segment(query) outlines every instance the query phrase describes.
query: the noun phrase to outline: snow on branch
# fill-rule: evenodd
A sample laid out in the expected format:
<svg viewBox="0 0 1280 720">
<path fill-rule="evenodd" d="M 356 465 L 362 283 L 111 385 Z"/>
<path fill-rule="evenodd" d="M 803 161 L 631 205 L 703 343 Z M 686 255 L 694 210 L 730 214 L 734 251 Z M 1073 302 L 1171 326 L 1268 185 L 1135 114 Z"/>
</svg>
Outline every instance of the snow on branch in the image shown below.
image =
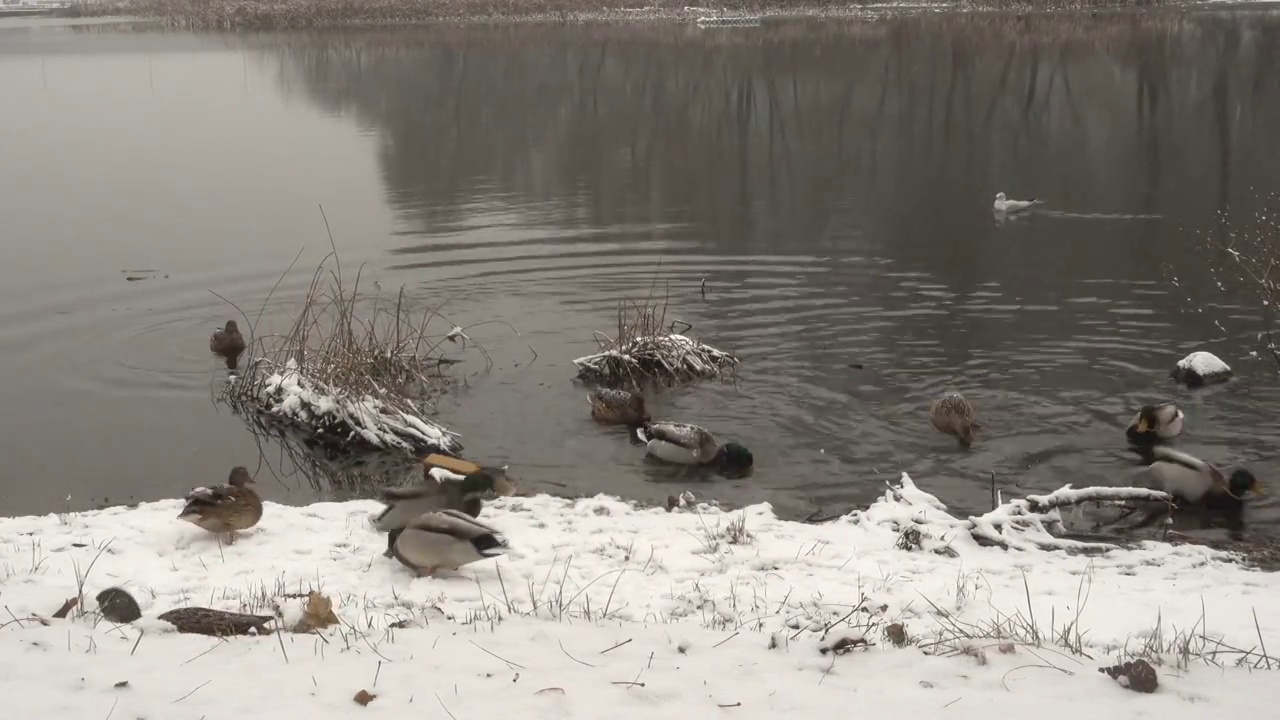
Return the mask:
<svg viewBox="0 0 1280 720">
<path fill-rule="evenodd" d="M 1170 502 L 1167 493 L 1148 489 L 1124 487 L 1091 487 L 1075 489 L 1068 485 L 1052 493 L 999 502 L 994 509 L 981 515 L 961 519 L 952 515 L 938 498 L 920 489 L 904 472 L 898 484 L 889 486 L 884 496 L 864 511 L 856 511 L 847 516 L 850 522 L 882 525 L 911 537 L 909 544 L 900 539 L 899 544 L 930 549 L 939 553 L 963 533 L 980 545 L 994 545 L 1009 549 L 1042 549 L 1097 553 L 1116 549 L 1116 544 L 1078 541 L 1060 536 L 1065 532 L 1058 509 L 1093 502 L 1113 504 L 1135 502 Z"/>
</svg>

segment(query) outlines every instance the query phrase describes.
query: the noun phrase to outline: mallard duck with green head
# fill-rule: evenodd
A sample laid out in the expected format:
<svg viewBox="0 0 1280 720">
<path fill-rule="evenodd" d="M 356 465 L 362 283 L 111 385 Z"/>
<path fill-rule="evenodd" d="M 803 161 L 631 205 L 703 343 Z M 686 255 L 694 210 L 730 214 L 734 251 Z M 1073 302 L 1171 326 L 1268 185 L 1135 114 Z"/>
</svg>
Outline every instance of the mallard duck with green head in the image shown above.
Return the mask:
<svg viewBox="0 0 1280 720">
<path fill-rule="evenodd" d="M 930 420 L 935 429 L 955 437 L 962 448 L 969 449 L 973 443 L 975 431 L 982 428 L 977 420 L 976 413 L 971 403 L 959 392 L 949 391 L 933 402 L 930 408 Z"/>
<path fill-rule="evenodd" d="M 458 510 L 447 509 L 420 515 L 409 522 L 398 534 L 391 548 L 393 556 L 403 564 L 421 575 L 430 575 L 442 570 L 456 570 L 464 565 L 499 556 L 509 551 L 508 540 L 496 529 Z"/>
<path fill-rule="evenodd" d="M 663 461 L 678 464 L 710 467 L 725 475 L 741 475 L 753 468 L 753 455 L 749 449 L 736 442 L 721 443 L 711 432 L 697 425 L 669 421 L 645 422 L 632 428 L 633 442 L 645 445 L 648 454 Z"/>
<path fill-rule="evenodd" d="M 186 497 L 186 504 L 178 518 L 217 535 L 227 535 L 228 543 L 234 543 L 238 533 L 254 526 L 261 520 L 264 504 L 254 488 L 255 482 L 245 467 L 238 466 L 232 469 L 226 484 L 208 487 L 199 487 L 190 491 Z"/>
<path fill-rule="evenodd" d="M 514 494 L 515 486 L 506 475 L 507 467 L 483 467 L 461 459 L 431 454 L 423 463 L 423 482 L 412 486 L 382 489 L 380 497 L 387 507 L 371 520 L 376 531 L 388 533 L 388 545 L 384 555 L 391 558 L 398 534 L 414 519 L 425 513 L 449 509 L 462 512 L 474 518 L 480 514 L 485 501 Z"/>
<path fill-rule="evenodd" d="M 1137 449 L 1145 466 L 1134 473 L 1135 486 L 1160 490 L 1186 503 L 1210 506 L 1220 506 L 1243 501 L 1247 493 L 1263 493 L 1262 485 L 1249 469 L 1243 467 L 1235 469 L 1228 478 L 1215 466 L 1195 456 L 1164 446 Z"/>
<path fill-rule="evenodd" d="M 1150 443 L 1171 439 L 1179 435 L 1183 429 L 1184 413 L 1175 402 L 1164 402 L 1164 403 L 1143 405 L 1126 429 L 1126 436 L 1130 442 L 1135 444 Z"/>
<path fill-rule="evenodd" d="M 625 390 L 609 388 L 596 388 L 588 394 L 592 417 L 599 422 L 615 424 L 640 425 L 651 420 L 646 408 L 644 397 L 641 394 Z"/>
<path fill-rule="evenodd" d="M 1249 493 L 1263 494 L 1263 485 L 1249 469 L 1242 467 L 1235 469 L 1228 478 L 1215 466 L 1190 454 L 1159 445 L 1130 448 L 1141 456 L 1144 466 L 1133 473 L 1129 485 L 1164 491 L 1180 506 L 1197 507 L 1212 514 L 1224 516 L 1232 529 L 1242 529 L 1246 498 Z M 1167 507 L 1151 510 L 1135 528 L 1145 527 L 1167 512 Z"/>
</svg>

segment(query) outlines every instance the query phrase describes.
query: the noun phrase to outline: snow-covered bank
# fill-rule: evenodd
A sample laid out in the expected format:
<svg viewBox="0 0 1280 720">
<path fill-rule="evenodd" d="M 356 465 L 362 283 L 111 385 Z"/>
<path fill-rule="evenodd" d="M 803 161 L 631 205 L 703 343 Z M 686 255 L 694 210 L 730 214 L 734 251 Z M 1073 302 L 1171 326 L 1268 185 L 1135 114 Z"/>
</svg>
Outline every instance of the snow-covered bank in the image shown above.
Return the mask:
<svg viewBox="0 0 1280 720">
<path fill-rule="evenodd" d="M 510 556 L 465 567 L 456 578 L 416 578 L 382 554 L 386 540 L 367 526 L 376 502 L 325 503 L 299 508 L 268 504 L 262 523 L 228 547 L 177 519 L 179 500 L 72 515 L 0 519 L 0 605 L 8 611 L 0 635 L 0 685 L 13 717 L 221 718 L 242 717 L 344 717 L 353 712 L 463 719 L 506 710 L 524 717 L 648 718 L 660 713 L 724 712 L 753 718 L 781 711 L 820 712 L 855 707 L 872 717 L 947 707 L 948 716 L 986 718 L 992 709 L 1056 714 L 1159 712 L 1174 717 L 1257 709 L 1280 699 L 1274 676 L 1232 667 L 1262 640 L 1280 648 L 1280 575 L 1246 570 L 1205 547 L 1149 545 L 1096 557 L 978 547 L 966 533 L 925 525 L 937 541 L 916 552 L 898 549 L 901 532 L 879 522 L 901 513 L 887 500 L 858 515 L 818 526 L 776 520 L 766 504 L 737 512 L 641 509 L 607 497 L 572 500 L 540 496 L 500 500 L 483 517 L 503 529 L 516 550 Z M 270 613 L 270 595 L 315 589 L 333 598 L 341 624 L 318 633 L 220 639 L 160 632 L 154 619 L 119 628 L 89 616 L 40 622 L 76 593 L 76 572 L 84 574 L 87 611 L 99 589 L 118 584 L 130 589 L 148 616 L 185 605 Z M 1157 643 L 1169 652 L 1157 695 L 1134 695 L 1097 671 L 1126 647 L 1134 651 Z M 1198 661 L 1179 669 L 1175 637 L 1189 634 L 1222 640 L 1207 642 L 1222 670 Z M 843 637 L 871 643 L 838 658 L 822 649 Z M 901 622 L 911 643 L 896 649 L 884 632 Z M 362 710 L 351 699 L 360 689 L 379 696 Z M 1087 653 L 1080 656 L 1057 645 L 1060 640 Z M 955 552 L 930 552 L 943 541 Z"/>
</svg>

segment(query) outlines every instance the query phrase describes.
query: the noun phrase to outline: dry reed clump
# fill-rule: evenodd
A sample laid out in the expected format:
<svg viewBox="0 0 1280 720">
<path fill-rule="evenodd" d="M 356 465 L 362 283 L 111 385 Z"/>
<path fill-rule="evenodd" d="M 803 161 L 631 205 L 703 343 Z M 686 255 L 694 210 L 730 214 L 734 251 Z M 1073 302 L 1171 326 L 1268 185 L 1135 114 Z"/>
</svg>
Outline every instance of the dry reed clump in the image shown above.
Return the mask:
<svg viewBox="0 0 1280 720">
<path fill-rule="evenodd" d="M 833 17 L 927 9 L 918 7 L 868 6 L 872 0 L 797 2 L 790 0 L 722 0 L 713 8 L 690 6 L 687 0 L 651 0 L 641 3 L 631 0 L 82 0 L 71 7 L 70 13 L 81 17 L 124 16 L 154 19 L 171 28 L 206 30 L 308 28 L 348 25 L 403 25 L 443 21 L 543 21 L 580 22 L 584 21 L 709 20 L 733 15 Z M 929 5 L 962 10 L 1058 10 L 1171 4 L 1151 0 L 939 0 Z"/>
<path fill-rule="evenodd" d="M 457 434 L 425 418 L 430 402 L 446 390 L 451 382 L 441 369 L 457 361 L 442 357 L 442 344 L 470 340 L 462 329 L 448 322 L 432 308 L 417 312 L 408 309 L 403 288 L 393 302 L 361 295 L 359 271 L 351 288 L 344 287 L 340 262 L 334 272 L 325 266 L 337 253 L 329 253 L 315 270 L 299 312 L 284 335 L 252 335 L 245 355 L 249 358 L 221 389 L 217 398 L 246 420 L 260 445 L 265 436 L 278 441 L 284 454 L 305 474 L 323 476 L 340 484 L 371 479 L 352 475 L 382 476 L 433 452 L 455 453 L 461 449 Z"/>
<path fill-rule="evenodd" d="M 638 388 L 651 384 L 672 386 L 705 379 L 735 380 L 739 360 L 731 354 L 696 341 L 684 335 L 692 326 L 677 320 L 667 323 L 665 304 L 620 304 L 617 315 L 618 327 L 616 337 L 612 338 L 598 331 L 594 333 L 601 352 L 575 359 L 579 378 L 585 382 L 612 387 Z M 681 332 L 676 332 L 676 325 L 685 325 Z"/>
</svg>

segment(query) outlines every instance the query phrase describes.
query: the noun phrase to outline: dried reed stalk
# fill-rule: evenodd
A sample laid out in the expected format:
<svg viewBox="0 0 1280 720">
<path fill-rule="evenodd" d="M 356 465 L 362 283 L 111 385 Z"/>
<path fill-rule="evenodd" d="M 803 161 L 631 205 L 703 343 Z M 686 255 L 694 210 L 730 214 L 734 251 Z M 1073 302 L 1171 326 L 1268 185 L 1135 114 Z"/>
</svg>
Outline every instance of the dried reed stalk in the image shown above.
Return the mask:
<svg viewBox="0 0 1280 720">
<path fill-rule="evenodd" d="M 314 482 L 319 476 L 339 485 L 361 484 L 434 452 L 455 453 L 462 447 L 456 434 L 426 418 L 430 403 L 448 388 L 450 381 L 441 369 L 457 361 L 442 357 L 441 344 L 467 338 L 463 330 L 444 319 L 434 307 L 415 313 L 407 307 L 403 288 L 392 302 L 360 294 L 361 266 L 350 289 L 345 286 L 336 251 L 327 255 L 315 269 L 301 308 L 285 334 L 256 336 L 256 322 L 250 322 L 251 334 L 244 364 L 218 392 L 217 398 L 245 420 L 259 443 L 268 438 L 278 441 L 284 454 Z M 335 270 L 326 266 L 333 258 Z M 478 348 L 491 366 L 487 353 Z"/>
</svg>

